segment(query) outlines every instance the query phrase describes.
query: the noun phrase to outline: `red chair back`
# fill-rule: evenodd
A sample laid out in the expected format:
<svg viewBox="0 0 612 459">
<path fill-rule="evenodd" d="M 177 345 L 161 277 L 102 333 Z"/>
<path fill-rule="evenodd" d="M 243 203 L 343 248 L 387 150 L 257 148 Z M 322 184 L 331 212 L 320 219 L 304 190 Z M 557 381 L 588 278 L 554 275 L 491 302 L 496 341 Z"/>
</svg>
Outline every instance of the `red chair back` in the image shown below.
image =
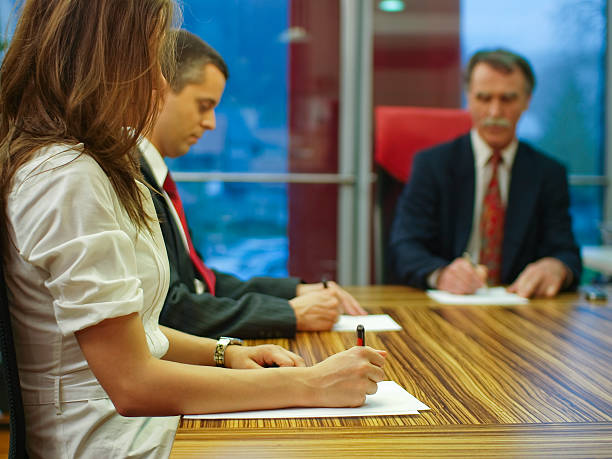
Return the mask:
<svg viewBox="0 0 612 459">
<path fill-rule="evenodd" d="M 380 106 L 375 109 L 375 162 L 379 165 L 376 189 L 376 198 L 374 234 L 374 282 L 379 283 L 396 283 L 388 263 L 389 257 L 387 243 L 398 197 L 410 176 L 414 156 L 419 151 L 450 140 L 468 132 L 471 127 L 471 118 L 466 110 L 433 108 L 390 106 Z"/>
<path fill-rule="evenodd" d="M 450 140 L 468 132 L 471 127 L 471 117 L 467 111 L 459 109 L 451 109 L 395 106 L 380 106 L 375 109 L 375 162 L 389 174 L 404 184 L 410 176 L 412 161 L 415 154 L 419 151 Z"/>
</svg>

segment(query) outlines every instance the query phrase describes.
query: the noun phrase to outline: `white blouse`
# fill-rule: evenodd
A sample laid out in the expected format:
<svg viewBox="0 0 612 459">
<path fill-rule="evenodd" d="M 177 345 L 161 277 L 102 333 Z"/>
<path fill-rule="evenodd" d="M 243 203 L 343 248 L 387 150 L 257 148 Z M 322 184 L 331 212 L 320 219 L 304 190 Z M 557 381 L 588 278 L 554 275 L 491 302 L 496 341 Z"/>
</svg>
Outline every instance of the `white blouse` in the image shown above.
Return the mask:
<svg viewBox="0 0 612 459">
<path fill-rule="evenodd" d="M 145 329 L 148 346 L 153 356 L 160 358 L 168 351 L 168 342 L 157 323 L 169 284 L 169 267 L 163 239 L 158 224 L 151 235 L 146 229 L 138 232 L 127 216 L 107 176 L 93 158 L 82 152 L 83 146 L 56 145 L 42 150 L 16 173 L 8 201 L 8 215 L 13 246 L 7 255 L 7 279 L 18 363 L 25 409 L 27 446 L 30 457 L 131 457 L 148 458 L 169 456 L 179 417 L 129 418 L 120 416 L 88 366 L 74 333 L 107 319 L 139 312 Z M 139 183 L 147 199 L 145 205 L 149 215 L 156 216 L 148 189 Z"/>
</svg>

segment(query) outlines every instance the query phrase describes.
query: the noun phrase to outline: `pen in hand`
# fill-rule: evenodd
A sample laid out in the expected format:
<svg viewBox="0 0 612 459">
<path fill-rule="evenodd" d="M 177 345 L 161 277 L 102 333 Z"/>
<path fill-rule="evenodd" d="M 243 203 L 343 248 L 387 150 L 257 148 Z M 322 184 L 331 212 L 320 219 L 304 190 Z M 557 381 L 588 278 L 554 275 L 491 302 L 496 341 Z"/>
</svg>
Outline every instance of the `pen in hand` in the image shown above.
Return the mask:
<svg viewBox="0 0 612 459">
<path fill-rule="evenodd" d="M 326 278 L 324 276 L 321 280 L 322 285 L 323 283 L 323 288 L 326 289 L 328 288 L 328 282 Z"/>
<path fill-rule="evenodd" d="M 471 267 L 475 269 L 476 265 L 472 259 L 471 254 L 470 256 L 469 252 L 465 251 L 464 253 L 463 251 L 463 258 L 470 263 Z"/>
<path fill-rule="evenodd" d="M 478 265 L 474 262 L 472 257 L 469 252 L 465 251 L 464 253 L 463 251 L 463 258 L 467 261 L 468 261 L 471 267 L 476 273 L 479 277 L 483 285 L 486 286 L 487 279 L 486 272 L 482 272 L 482 266 Z"/>
<path fill-rule="evenodd" d="M 357 327 L 356 331 L 357 337 L 357 346 L 365 346 L 365 330 L 363 325 L 359 324 Z"/>
</svg>

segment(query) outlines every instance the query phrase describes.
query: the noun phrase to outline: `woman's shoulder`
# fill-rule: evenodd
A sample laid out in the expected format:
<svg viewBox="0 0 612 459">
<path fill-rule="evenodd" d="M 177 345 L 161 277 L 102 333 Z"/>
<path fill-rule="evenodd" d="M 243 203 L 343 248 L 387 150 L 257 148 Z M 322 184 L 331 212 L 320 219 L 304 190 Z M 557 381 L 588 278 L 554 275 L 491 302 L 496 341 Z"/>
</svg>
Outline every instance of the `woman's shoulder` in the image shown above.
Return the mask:
<svg viewBox="0 0 612 459">
<path fill-rule="evenodd" d="M 18 175 L 22 175 L 26 176 L 31 173 L 36 173 L 52 171 L 61 171 L 63 166 L 68 166 L 70 170 L 79 169 L 86 169 L 99 167 L 94 159 L 86 153 L 83 144 L 77 144 L 73 145 L 65 144 L 55 144 L 43 147 L 36 151 L 30 160 L 20 168 Z"/>
<path fill-rule="evenodd" d="M 28 162 L 23 165 L 16 173 L 12 191 L 17 193 L 22 186 L 34 186 L 42 181 L 47 183 L 60 181 L 64 182 L 68 181 L 82 184 L 96 182 L 109 183 L 105 173 L 92 156 L 86 153 L 83 144 L 70 145 L 66 144 L 54 144 L 39 149 Z"/>
</svg>

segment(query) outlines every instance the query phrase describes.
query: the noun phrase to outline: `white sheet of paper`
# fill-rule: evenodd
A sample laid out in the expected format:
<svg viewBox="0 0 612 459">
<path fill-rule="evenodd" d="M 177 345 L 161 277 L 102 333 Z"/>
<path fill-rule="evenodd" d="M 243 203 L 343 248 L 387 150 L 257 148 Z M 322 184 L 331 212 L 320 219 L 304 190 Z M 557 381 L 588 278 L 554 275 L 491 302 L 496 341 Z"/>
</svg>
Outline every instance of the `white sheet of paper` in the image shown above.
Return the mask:
<svg viewBox="0 0 612 459">
<path fill-rule="evenodd" d="M 366 333 L 369 331 L 389 331 L 400 330 L 403 328 L 387 314 L 371 314 L 369 315 L 361 316 L 341 315 L 339 319 L 335 324 L 332 331 L 351 331 L 355 332 L 357 325 L 361 324 L 364 326 Z"/>
<path fill-rule="evenodd" d="M 504 287 L 485 288 L 478 289 L 475 294 L 469 295 L 459 295 L 437 290 L 427 290 L 427 295 L 436 301 L 443 304 L 466 305 L 515 305 L 526 304 L 530 301 L 513 293 L 508 293 Z"/>
<path fill-rule="evenodd" d="M 392 381 L 383 381 L 378 384 L 378 390 L 376 394 L 367 396 L 365 404 L 356 408 L 294 408 L 226 413 L 191 415 L 184 415 L 184 419 L 270 419 L 293 418 L 338 417 L 373 416 L 398 415 L 415 415 L 420 410 L 429 410 L 429 407 L 417 399 L 396 383 Z"/>
</svg>

